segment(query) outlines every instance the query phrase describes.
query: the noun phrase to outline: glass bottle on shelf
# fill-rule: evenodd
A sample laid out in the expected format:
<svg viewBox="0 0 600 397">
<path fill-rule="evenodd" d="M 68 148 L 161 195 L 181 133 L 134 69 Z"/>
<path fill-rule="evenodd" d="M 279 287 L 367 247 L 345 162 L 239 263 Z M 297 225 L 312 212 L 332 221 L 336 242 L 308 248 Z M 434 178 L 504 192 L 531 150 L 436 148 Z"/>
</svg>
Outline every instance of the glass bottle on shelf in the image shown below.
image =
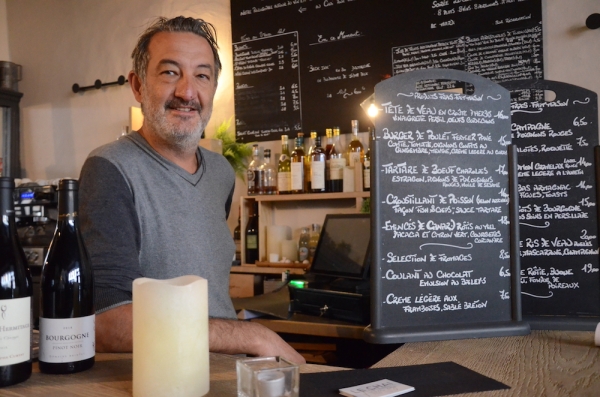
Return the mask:
<svg viewBox="0 0 600 397">
<path fill-rule="evenodd" d="M 311 130 L 310 136 L 307 143 L 305 151 L 304 173 L 305 181 L 305 192 L 312 192 L 311 183 L 311 166 L 312 152 L 314 151 L 317 134 L 316 130 Z"/>
<path fill-rule="evenodd" d="M 339 127 L 334 127 L 333 132 L 333 141 L 329 156 L 329 166 L 328 164 L 330 183 L 330 192 L 343 192 L 343 171 L 346 165 L 346 159 L 345 157 L 340 149 L 340 131 Z"/>
<path fill-rule="evenodd" d="M 257 179 L 256 181 L 258 167 L 260 167 L 259 150 L 258 144 L 254 144 L 252 148 L 252 159 L 248 166 L 247 173 L 247 191 L 248 195 L 253 195 L 258 194 L 257 187 Z"/>
<path fill-rule="evenodd" d="M 372 132 L 369 127 L 369 144 L 365 153 L 363 165 L 363 191 L 370 191 L 370 165 L 371 155 L 370 150 L 372 139 Z"/>
<path fill-rule="evenodd" d="M 238 215 L 238 222 L 236 227 L 233 232 L 233 238 L 235 245 L 236 249 L 235 254 L 235 261 L 240 261 L 241 257 L 241 217 L 242 216 Z"/>
<path fill-rule="evenodd" d="M 274 164 L 271 163 L 271 149 L 264 149 L 264 161 L 261 166 L 262 176 L 263 180 L 262 183 L 264 194 L 272 195 L 273 194 L 277 194 L 277 169 Z"/>
<path fill-rule="evenodd" d="M 310 156 L 310 167 L 311 193 L 321 193 L 326 191 L 325 179 L 326 159 L 325 150 L 321 146 L 321 137 L 316 136 L 315 139 L 315 143 L 314 147 Z"/>
<path fill-rule="evenodd" d="M 332 129 L 328 128 L 325 134 L 325 156 L 326 160 L 325 173 L 325 177 L 326 191 L 331 193 L 331 181 L 329 173 L 330 163 L 330 155 L 333 144 Z"/>
<path fill-rule="evenodd" d="M 295 146 L 294 150 L 291 155 L 291 177 L 292 193 L 305 193 L 304 164 L 305 158 L 303 133 L 299 132 L 297 137 L 295 140 Z"/>
<path fill-rule="evenodd" d="M 290 194 L 292 189 L 291 188 L 291 174 L 289 145 L 288 136 L 283 134 L 281 138 L 282 144 L 282 152 L 279 159 L 278 163 L 277 178 L 277 186 L 279 194 Z"/>
<path fill-rule="evenodd" d="M 319 239 L 320 235 L 320 225 L 318 224 L 312 224 L 312 230 L 310 233 L 308 248 L 308 259 L 310 263 L 312 263 L 314 258 L 314 256 Z"/>
<path fill-rule="evenodd" d="M 301 228 L 301 232 L 298 245 L 298 258 L 299 262 L 304 262 L 302 261 L 308 260 L 309 250 L 309 245 L 310 237 L 309 228 Z"/>
<path fill-rule="evenodd" d="M 350 143 L 348 144 L 347 155 L 349 166 L 354 167 L 356 162 L 360 162 L 361 166 L 364 159 L 364 149 L 362 144 L 359 139 L 358 134 L 358 120 L 351 120 L 352 134 Z"/>
<path fill-rule="evenodd" d="M 259 260 L 259 239 L 258 232 L 259 228 L 258 221 L 258 202 L 254 201 L 253 206 L 253 210 L 252 214 L 250 214 L 245 231 L 245 262 L 248 264 L 253 264 Z"/>
</svg>

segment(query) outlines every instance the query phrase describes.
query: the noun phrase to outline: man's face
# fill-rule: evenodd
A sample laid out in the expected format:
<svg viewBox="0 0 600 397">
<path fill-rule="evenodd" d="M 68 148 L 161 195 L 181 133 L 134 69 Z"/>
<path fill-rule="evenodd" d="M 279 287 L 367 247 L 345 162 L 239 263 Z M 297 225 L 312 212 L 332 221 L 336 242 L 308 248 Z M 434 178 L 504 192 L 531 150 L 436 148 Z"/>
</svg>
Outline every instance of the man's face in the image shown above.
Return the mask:
<svg viewBox="0 0 600 397">
<path fill-rule="evenodd" d="M 211 116 L 213 100 L 217 86 L 213 51 L 205 39 L 192 33 L 182 32 L 160 32 L 153 36 L 149 44 L 149 61 L 145 80 L 140 87 L 142 108 L 144 113 L 144 127 L 147 132 L 154 134 L 163 141 L 180 149 L 195 148 Z"/>
</svg>

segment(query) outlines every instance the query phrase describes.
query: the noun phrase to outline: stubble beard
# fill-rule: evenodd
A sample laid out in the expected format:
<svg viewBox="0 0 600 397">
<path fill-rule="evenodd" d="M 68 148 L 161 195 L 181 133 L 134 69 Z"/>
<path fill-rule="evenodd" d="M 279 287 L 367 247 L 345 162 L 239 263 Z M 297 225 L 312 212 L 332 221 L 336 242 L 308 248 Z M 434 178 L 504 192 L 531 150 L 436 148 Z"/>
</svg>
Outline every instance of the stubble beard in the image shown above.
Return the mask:
<svg viewBox="0 0 600 397">
<path fill-rule="evenodd" d="M 208 109 L 202 107 L 199 103 L 192 101 L 186 102 L 176 98 L 172 98 L 164 104 L 158 103 L 148 96 L 145 91 L 142 94 L 142 111 L 144 115 L 145 122 L 156 135 L 175 150 L 183 153 L 184 152 L 195 151 L 211 116 L 212 108 Z M 199 121 L 194 125 L 189 125 L 189 122 L 182 121 L 178 124 L 170 122 L 167 118 L 167 113 L 170 107 L 191 106 L 197 111 L 200 117 Z M 205 114 L 201 113 L 205 110 Z"/>
</svg>

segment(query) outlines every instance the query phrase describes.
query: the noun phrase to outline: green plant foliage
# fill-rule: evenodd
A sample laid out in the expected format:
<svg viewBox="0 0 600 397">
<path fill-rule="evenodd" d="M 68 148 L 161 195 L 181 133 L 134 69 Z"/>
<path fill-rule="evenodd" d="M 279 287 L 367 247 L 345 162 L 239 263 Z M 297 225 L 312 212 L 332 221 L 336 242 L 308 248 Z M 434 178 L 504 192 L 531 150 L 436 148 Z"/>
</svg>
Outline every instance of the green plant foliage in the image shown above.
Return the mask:
<svg viewBox="0 0 600 397">
<path fill-rule="evenodd" d="M 232 118 L 222 122 L 217 128 L 215 138 L 222 141 L 223 156 L 227 159 L 238 177 L 243 180 L 245 177 L 249 159 L 252 154 L 252 145 L 250 144 L 240 143 L 236 142 L 234 132 L 230 130 Z"/>
<path fill-rule="evenodd" d="M 369 199 L 368 197 L 363 199 L 360 211 L 362 213 L 370 213 L 370 197 Z"/>
</svg>

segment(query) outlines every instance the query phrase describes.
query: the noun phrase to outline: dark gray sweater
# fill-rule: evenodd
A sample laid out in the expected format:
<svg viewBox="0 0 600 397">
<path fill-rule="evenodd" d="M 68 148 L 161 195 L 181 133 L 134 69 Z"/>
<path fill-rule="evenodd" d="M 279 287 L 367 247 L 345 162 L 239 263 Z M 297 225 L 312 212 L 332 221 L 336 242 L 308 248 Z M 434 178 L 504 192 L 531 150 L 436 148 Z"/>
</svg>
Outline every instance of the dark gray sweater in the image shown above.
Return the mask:
<svg viewBox="0 0 600 397">
<path fill-rule="evenodd" d="M 210 316 L 220 318 L 236 318 L 229 294 L 229 272 L 235 248 L 231 234 L 226 223 L 235 181 L 234 171 L 223 156 L 198 147 L 197 156 L 201 165 L 197 172 L 192 175 L 161 156 L 135 131 L 127 136 L 94 150 L 87 159 L 82 169 L 80 179 L 80 216 L 82 233 L 91 258 L 95 281 L 95 301 L 97 313 L 132 301 L 132 280 L 141 277 L 165 279 L 186 275 L 196 275 L 208 279 Z"/>
</svg>

